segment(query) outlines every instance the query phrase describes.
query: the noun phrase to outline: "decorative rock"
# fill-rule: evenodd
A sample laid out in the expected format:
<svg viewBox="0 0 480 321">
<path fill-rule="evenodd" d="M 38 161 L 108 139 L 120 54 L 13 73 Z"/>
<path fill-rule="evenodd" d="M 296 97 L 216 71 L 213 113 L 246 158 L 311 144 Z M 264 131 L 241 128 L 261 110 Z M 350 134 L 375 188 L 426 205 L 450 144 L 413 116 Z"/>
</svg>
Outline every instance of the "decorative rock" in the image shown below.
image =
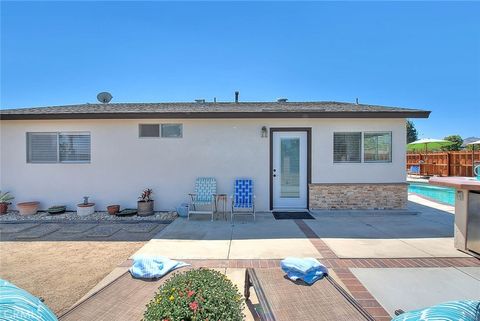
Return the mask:
<svg viewBox="0 0 480 321">
<path fill-rule="evenodd" d="M 0 215 L 0 222 L 13 222 L 32 221 L 39 222 L 37 221 L 72 222 L 99 221 L 166 221 L 173 221 L 178 216 L 176 212 L 155 212 L 153 216 L 141 217 L 136 215 L 132 216 L 125 216 L 109 215 L 107 211 L 95 212 L 93 214 L 86 216 L 80 216 L 74 211 L 68 211 L 62 214 L 51 215 L 43 211 L 39 211 L 35 216 L 21 216 L 18 211 L 10 211 L 4 215 Z"/>
</svg>

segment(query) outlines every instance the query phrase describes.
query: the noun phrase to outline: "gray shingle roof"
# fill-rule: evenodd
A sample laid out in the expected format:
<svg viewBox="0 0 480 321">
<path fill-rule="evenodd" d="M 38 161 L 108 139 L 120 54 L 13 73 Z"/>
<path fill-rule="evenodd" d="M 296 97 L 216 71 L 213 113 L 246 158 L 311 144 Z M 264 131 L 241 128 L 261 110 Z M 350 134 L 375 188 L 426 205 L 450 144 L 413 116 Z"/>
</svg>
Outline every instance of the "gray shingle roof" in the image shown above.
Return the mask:
<svg viewBox="0 0 480 321">
<path fill-rule="evenodd" d="M 424 110 L 338 102 L 244 102 L 236 103 L 232 102 L 202 103 L 125 103 L 89 104 L 10 109 L 0 110 L 0 116 L 1 120 L 25 119 L 90 119 L 101 118 L 105 119 L 152 118 L 338 118 L 427 118 L 430 112 Z"/>
</svg>

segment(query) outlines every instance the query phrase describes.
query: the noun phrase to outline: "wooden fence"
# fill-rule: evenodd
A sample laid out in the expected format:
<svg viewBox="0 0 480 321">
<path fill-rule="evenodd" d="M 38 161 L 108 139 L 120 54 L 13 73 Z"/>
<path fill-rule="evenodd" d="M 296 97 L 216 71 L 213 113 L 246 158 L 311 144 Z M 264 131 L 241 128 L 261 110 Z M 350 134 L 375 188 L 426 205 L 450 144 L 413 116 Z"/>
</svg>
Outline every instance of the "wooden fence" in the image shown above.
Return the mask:
<svg viewBox="0 0 480 321">
<path fill-rule="evenodd" d="M 435 175 L 442 176 L 465 176 L 469 177 L 473 176 L 472 158 L 475 165 L 480 165 L 480 151 L 475 150 L 475 152 L 466 150 L 464 151 L 436 152 L 422 153 L 407 153 L 407 171 L 410 171 L 411 166 L 420 166 L 420 175 L 431 176 Z"/>
</svg>

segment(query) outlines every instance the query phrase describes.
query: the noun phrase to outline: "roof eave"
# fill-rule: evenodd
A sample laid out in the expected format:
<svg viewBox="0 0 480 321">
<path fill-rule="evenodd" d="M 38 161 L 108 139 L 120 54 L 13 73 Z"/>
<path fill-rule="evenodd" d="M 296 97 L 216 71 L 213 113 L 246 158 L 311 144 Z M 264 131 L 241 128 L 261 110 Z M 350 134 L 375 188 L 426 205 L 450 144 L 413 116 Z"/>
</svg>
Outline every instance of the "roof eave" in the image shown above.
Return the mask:
<svg viewBox="0 0 480 321">
<path fill-rule="evenodd" d="M 129 112 L 101 113 L 59 113 L 17 114 L 0 114 L 0 120 L 47 120 L 62 119 L 66 120 L 77 119 L 190 119 L 214 119 L 241 118 L 245 119 L 252 118 L 349 118 L 428 118 L 431 111 L 373 111 L 371 112 L 363 111 L 361 112 L 137 112 L 133 113 Z"/>
</svg>

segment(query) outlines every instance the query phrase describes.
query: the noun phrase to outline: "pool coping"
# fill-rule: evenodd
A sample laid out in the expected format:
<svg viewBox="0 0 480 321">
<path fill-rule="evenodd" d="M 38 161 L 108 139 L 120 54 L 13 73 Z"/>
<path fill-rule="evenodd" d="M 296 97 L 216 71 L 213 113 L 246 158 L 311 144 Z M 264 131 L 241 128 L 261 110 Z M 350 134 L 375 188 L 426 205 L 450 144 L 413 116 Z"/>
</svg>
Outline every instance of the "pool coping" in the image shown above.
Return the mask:
<svg viewBox="0 0 480 321">
<path fill-rule="evenodd" d="M 455 204 L 452 204 L 440 201 L 436 199 L 428 197 L 424 195 L 412 192 L 408 192 L 408 194 L 414 195 L 429 201 L 437 203 L 441 205 L 449 206 L 454 207 L 455 207 Z"/>
</svg>

